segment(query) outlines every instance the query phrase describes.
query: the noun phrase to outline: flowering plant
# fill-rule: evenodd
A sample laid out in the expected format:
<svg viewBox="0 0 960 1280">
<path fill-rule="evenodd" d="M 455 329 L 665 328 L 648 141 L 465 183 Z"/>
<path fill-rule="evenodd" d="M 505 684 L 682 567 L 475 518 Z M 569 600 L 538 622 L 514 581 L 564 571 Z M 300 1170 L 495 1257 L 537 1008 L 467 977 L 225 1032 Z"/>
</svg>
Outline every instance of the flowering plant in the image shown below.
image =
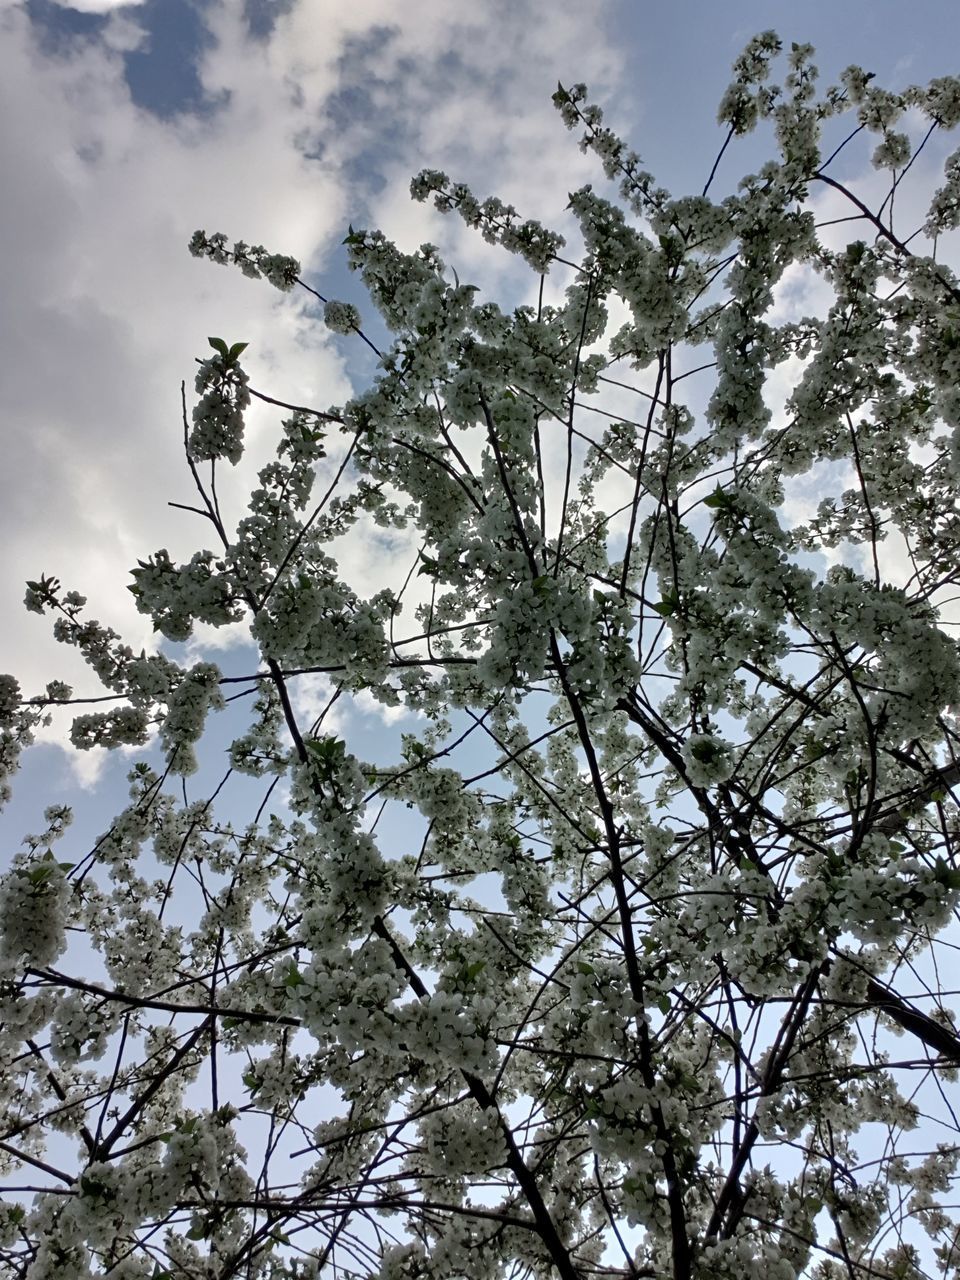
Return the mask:
<svg viewBox="0 0 960 1280">
<path fill-rule="evenodd" d="M 918 232 L 897 229 L 893 198 L 928 142 L 960 122 L 960 80 L 890 94 L 857 67 L 820 93 L 810 46 L 793 45 L 782 85 L 770 80 L 780 43 L 769 31 L 747 45 L 719 111 L 727 138 L 702 193 L 674 199 L 609 128 L 581 85 L 556 91 L 556 107 L 619 190 L 618 200 L 584 187 L 569 198 L 585 249 L 573 262 L 560 235 L 432 170 L 415 178 L 412 194 L 460 217 L 540 274 L 536 303 L 505 312 L 449 272 L 432 244 L 405 255 L 379 233 L 350 230 L 347 253 L 394 338 L 370 390 L 329 411 L 292 407 L 237 529 L 226 525 L 213 481 L 222 460 L 239 461 L 251 388 L 236 345 L 212 338 L 184 448 L 214 548 L 178 564 L 162 549 L 133 570 L 132 596 L 168 646 L 139 656 L 52 577 L 29 583 L 27 599 L 87 661 L 116 704 L 74 720 L 73 745 L 137 748 L 128 804 L 92 847 L 58 861 L 71 814 L 53 805 L 0 884 L 0 1162 L 12 1190 L 0 1214 L 0 1254 L 11 1275 L 146 1277 L 454 1276 L 899 1277 L 960 1273 L 950 1195 L 960 1147 L 952 1102 L 960 1039 L 935 968 L 960 885 L 955 844 L 960 655 L 945 616 L 960 551 L 960 284 L 935 250 L 960 223 L 960 152 L 949 157 Z M 401 716 L 390 760 L 362 760 L 349 737 L 297 714 L 299 681 L 328 680 L 331 696 Z M 49 708 L 73 700 L 61 683 L 30 699 L 6 676 L 0 679 L 0 764 L 6 777 Z M 174 656 L 198 621 L 217 626 L 247 620 L 260 660 L 243 676 Z M 236 686 L 253 701 L 215 795 L 192 795 L 208 721 Z M 346 539 L 385 548 L 387 531 L 417 531 L 405 575 L 367 597 L 347 579 Z M 190 250 L 287 290 L 302 283 L 295 260 L 198 231 Z M 729 143 L 754 130 L 771 134 L 777 155 L 722 199 L 709 196 Z M 890 194 L 873 204 L 835 170 L 866 133 Z M 320 298 L 333 333 L 365 338 L 357 307 Z M 264 792 L 249 824 L 223 816 L 239 778 Z M 910 1134 L 931 1113 L 951 1139 L 918 1155 Z M 787 287 L 830 295 L 817 316 L 790 312 Z"/>
</svg>

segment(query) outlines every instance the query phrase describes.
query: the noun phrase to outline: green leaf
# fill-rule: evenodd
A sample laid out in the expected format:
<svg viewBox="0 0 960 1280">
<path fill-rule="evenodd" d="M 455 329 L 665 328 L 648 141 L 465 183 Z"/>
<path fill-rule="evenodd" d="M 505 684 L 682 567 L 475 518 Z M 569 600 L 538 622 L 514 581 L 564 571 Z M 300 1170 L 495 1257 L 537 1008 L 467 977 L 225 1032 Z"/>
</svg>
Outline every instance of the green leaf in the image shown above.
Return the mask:
<svg viewBox="0 0 960 1280">
<path fill-rule="evenodd" d="M 309 751 L 330 770 L 342 763 L 345 757 L 346 749 L 345 742 L 332 735 L 309 740 L 306 745 Z"/>
<path fill-rule="evenodd" d="M 653 610 L 663 617 L 670 617 L 677 611 L 680 601 L 676 593 L 671 593 L 661 601 L 653 604 Z"/>
<path fill-rule="evenodd" d="M 246 342 L 238 342 L 231 346 L 227 355 L 227 359 L 229 363 L 234 363 L 242 352 L 250 345 Z"/>
<path fill-rule="evenodd" d="M 684 254 L 683 245 L 679 238 L 671 234 L 660 234 L 658 239 L 668 266 L 673 267 L 677 266 L 682 262 Z"/>
<path fill-rule="evenodd" d="M 662 1014 L 667 1015 L 670 1013 L 671 1007 L 671 1003 L 668 995 L 665 993 L 660 995 L 657 1001 L 657 1005 Z"/>
<path fill-rule="evenodd" d="M 950 890 L 960 889 L 960 871 L 952 867 L 941 857 L 937 857 L 935 864 L 934 877 L 937 883 Z"/>
<path fill-rule="evenodd" d="M 229 354 L 227 345 L 223 339 L 211 337 L 208 337 L 208 344 L 225 359 L 229 359 Z"/>
<path fill-rule="evenodd" d="M 578 972 L 584 975 L 591 975 L 595 972 L 594 968 L 590 963 L 583 961 L 579 961 L 577 964 L 577 968 Z"/>
<path fill-rule="evenodd" d="M 713 509 L 729 507 L 732 502 L 731 496 L 718 485 L 713 493 L 703 499 L 703 505 Z"/>
<path fill-rule="evenodd" d="M 50 864 L 42 864 L 29 870 L 26 877 L 33 886 L 37 887 L 43 884 L 49 880 L 53 871 L 53 866 Z"/>
</svg>

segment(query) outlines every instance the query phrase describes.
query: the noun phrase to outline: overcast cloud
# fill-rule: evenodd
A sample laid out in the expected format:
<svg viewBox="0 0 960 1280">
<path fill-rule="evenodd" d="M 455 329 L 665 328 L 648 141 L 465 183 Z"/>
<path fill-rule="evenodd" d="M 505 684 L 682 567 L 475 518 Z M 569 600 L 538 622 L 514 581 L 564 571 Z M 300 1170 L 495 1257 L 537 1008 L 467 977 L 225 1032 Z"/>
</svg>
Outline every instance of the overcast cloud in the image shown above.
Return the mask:
<svg viewBox="0 0 960 1280">
<path fill-rule="evenodd" d="M 623 76 L 623 60 L 594 14 L 570 2 L 488 4 L 471 22 L 466 6 L 425 2 L 401 9 L 387 0 L 299 5 L 256 38 L 238 3 L 203 7 L 208 38 L 195 66 L 205 97 L 204 110 L 159 115 L 136 104 L 127 79 L 127 56 L 152 38 L 139 23 L 140 8 L 87 1 L 63 8 L 110 16 L 86 33 L 53 39 L 49 10 L 41 23 L 28 5 L 8 4 L 0 11 L 0 119 L 19 124 L 0 133 L 4 259 L 0 372 L 5 452 L 0 509 L 0 591 L 5 617 L 2 667 L 16 671 L 26 688 L 40 688 L 56 669 L 82 689 L 91 683 L 50 639 L 48 622 L 20 610 L 24 578 L 47 571 L 90 597 L 92 612 L 138 644 L 151 645 L 149 626 L 133 610 L 124 586 L 135 560 L 162 545 L 182 554 L 193 549 L 200 531 L 164 505 L 189 493 L 180 440 L 179 387 L 211 334 L 248 341 L 252 383 L 290 400 L 326 406 L 350 395 L 342 345 L 310 320 L 304 294 L 288 296 L 187 255 L 186 242 L 198 225 L 296 255 L 319 285 L 331 275 L 344 284 L 342 238 L 348 222 L 376 224 L 411 248 L 428 236 L 456 244 L 458 265 L 481 269 L 496 257 L 479 239 L 408 199 L 409 176 L 428 161 L 514 201 L 530 215 L 552 216 L 590 167 L 571 144 L 548 100 L 559 72 L 586 76 L 609 88 Z M 276 416 L 253 413 L 247 480 L 271 452 Z"/>
<path fill-rule="evenodd" d="M 50 638 L 49 621 L 22 611 L 23 579 L 51 572 L 90 598 L 90 612 L 148 648 L 154 639 L 124 588 L 131 565 L 162 545 L 182 557 L 206 540 L 205 530 L 165 502 L 191 500 L 182 455 L 179 388 L 212 334 L 250 343 L 246 364 L 254 385 L 289 401 L 327 407 L 360 388 L 371 368 L 347 343 L 324 333 L 305 294 L 285 295 L 188 255 L 185 245 L 197 226 L 295 255 L 321 292 L 362 302 L 345 270 L 341 242 L 348 223 L 379 227 L 407 249 L 432 239 L 464 278 L 519 301 L 530 273 L 454 221 L 408 199 L 409 178 L 423 166 L 438 167 L 564 231 L 566 192 L 601 177 L 595 161 L 580 154 L 549 102 L 557 81 L 586 81 L 654 167 L 669 165 L 668 183 L 703 173 L 718 139 L 712 116 L 732 58 L 753 31 L 799 19 L 785 4 L 745 0 L 732 23 L 722 7 L 697 0 L 670 8 L 618 0 L 495 0 L 470 6 L 446 0 L 153 0 L 121 6 L 105 0 L 0 0 L 0 222 L 4 247 L 0 283 L 0 404 L 4 465 L 0 473 L 0 594 L 4 623 L 0 662 L 32 693 L 55 674 L 92 693 L 92 678 Z M 880 78 L 942 75 L 952 9 L 933 0 L 907 28 L 894 32 L 898 7 L 859 0 L 846 6 L 811 4 L 800 29 L 782 35 L 819 41 L 825 75 L 874 55 Z M 256 410 L 248 420 L 249 456 L 230 478 L 235 519 L 242 514 L 242 493 L 273 449 L 278 415 Z"/>
</svg>

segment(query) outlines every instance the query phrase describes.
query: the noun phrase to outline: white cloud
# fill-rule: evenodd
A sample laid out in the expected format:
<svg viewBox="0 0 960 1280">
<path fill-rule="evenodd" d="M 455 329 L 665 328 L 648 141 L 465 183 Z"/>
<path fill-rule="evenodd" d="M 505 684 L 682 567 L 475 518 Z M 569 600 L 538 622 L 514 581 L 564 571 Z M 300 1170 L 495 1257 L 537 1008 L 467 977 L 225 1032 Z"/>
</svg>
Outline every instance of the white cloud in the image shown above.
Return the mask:
<svg viewBox="0 0 960 1280">
<path fill-rule="evenodd" d="M 298 718 L 305 726 L 319 723 L 319 733 L 334 734 L 340 732 L 346 723 L 345 707 L 338 703 L 335 683 L 330 677 L 322 673 L 309 673 L 292 678 L 289 683 L 290 702 Z"/>
<path fill-rule="evenodd" d="M 49 622 L 21 609 L 24 579 L 45 572 L 90 597 L 89 614 L 116 628 L 137 650 L 157 640 L 125 589 L 129 567 L 162 545 L 178 558 L 212 542 L 209 525 L 165 504 L 195 500 L 182 456 L 180 379 L 190 381 L 209 334 L 247 341 L 251 383 L 283 399 L 325 407 L 350 395 L 340 347 L 310 319 L 308 302 L 188 256 L 185 243 L 198 226 L 296 255 L 317 274 L 342 267 L 340 239 L 358 209 L 405 246 L 431 237 L 449 250 L 450 261 L 492 287 L 530 288 L 526 269 L 455 222 L 409 201 L 408 178 L 425 164 L 441 167 L 513 202 L 526 214 L 555 223 L 569 188 L 597 175 L 596 165 L 580 155 L 549 102 L 558 77 L 615 85 L 623 58 L 599 33 L 597 15 L 568 0 L 489 4 L 477 13 L 434 0 L 401 10 L 386 0 L 358 0 L 350 5 L 303 3 L 279 18 L 269 38 L 250 39 L 238 4 L 224 3 L 207 11 L 214 39 L 198 66 L 205 91 L 220 104 L 210 115 L 159 119 L 131 101 L 122 54 L 144 38 L 134 10 L 115 14 L 103 39 L 45 53 L 23 7 L 0 7 L 0 111 L 29 125 L 3 132 L 0 155 L 7 193 L 0 215 L 7 252 L 3 301 L 5 465 L 0 484 L 0 598 L 7 620 L 0 667 L 15 672 L 29 693 L 59 675 L 84 695 L 99 689 L 74 652 L 52 643 Z M 279 415 L 258 405 L 248 418 L 249 457 L 219 485 L 228 520 L 240 518 L 258 467 L 271 456 Z M 394 563 L 378 550 L 379 582 L 358 540 L 343 548 L 345 577 L 372 591 L 409 566 L 410 546 L 399 538 Z M 86 0 L 72 7 L 103 12 L 117 7 Z"/>
<path fill-rule="evenodd" d="M 83 13 L 104 15 L 113 13 L 119 10 L 139 7 L 144 0 L 52 0 L 59 7 Z"/>
<path fill-rule="evenodd" d="M 396 705 L 386 705 L 380 702 L 375 698 L 370 690 L 364 689 L 353 700 L 354 707 L 363 714 L 381 719 L 388 726 L 392 726 L 409 719 L 425 718 L 419 710 L 413 710 L 402 704 Z"/>
<path fill-rule="evenodd" d="M 158 121 L 131 104 L 118 54 L 86 44 L 68 59 L 42 57 L 23 13 L 4 14 L 4 73 L 0 87 L 7 117 L 31 120 L 29 133 L 6 131 L 1 164 L 11 178 L 2 216 L 6 243 L 18 246 L 6 259 L 4 405 L 10 423 L 3 498 L 5 553 L 0 592 L 12 619 L 2 660 L 35 686 L 51 676 L 54 663 L 44 624 L 19 612 L 23 578 L 47 571 L 91 597 L 91 612 L 122 631 L 137 645 L 152 645 L 150 623 L 136 615 L 124 587 L 130 566 L 161 544 L 185 554 L 210 536 L 193 518 L 169 511 L 166 500 L 190 500 L 181 442 L 179 381 L 192 381 L 194 356 L 204 353 L 208 332 L 249 340 L 251 377 L 298 398 L 321 387 L 329 400 L 349 394 L 340 357 L 306 321 L 303 303 L 189 257 L 185 245 L 196 226 L 225 227 L 278 248 L 302 246 L 312 253 L 340 228 L 340 196 L 329 173 L 305 162 L 292 143 L 295 119 L 268 96 L 211 123 Z M 260 412 L 249 419 L 253 459 L 241 472 L 248 482 L 268 455 L 277 417 Z M 80 682 L 76 667 L 65 678 Z"/>
<path fill-rule="evenodd" d="M 248 625 L 244 620 L 219 627 L 201 622 L 195 622 L 193 632 L 185 647 L 185 656 L 188 662 L 201 661 L 203 657 L 235 650 L 251 644 Z"/>
</svg>

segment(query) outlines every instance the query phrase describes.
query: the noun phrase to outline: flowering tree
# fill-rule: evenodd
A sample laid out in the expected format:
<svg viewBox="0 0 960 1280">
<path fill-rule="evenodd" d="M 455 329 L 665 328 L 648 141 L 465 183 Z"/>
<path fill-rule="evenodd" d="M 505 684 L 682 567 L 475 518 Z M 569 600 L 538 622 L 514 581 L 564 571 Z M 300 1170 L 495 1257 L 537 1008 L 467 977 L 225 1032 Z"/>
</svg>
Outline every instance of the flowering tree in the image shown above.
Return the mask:
<svg viewBox="0 0 960 1280">
<path fill-rule="evenodd" d="M 50 576 L 28 584 L 27 608 L 53 615 L 56 638 L 80 650 L 114 701 L 73 719 L 73 744 L 143 747 L 130 773 L 130 802 L 89 849 L 71 848 L 63 806 L 15 858 L 0 891 L 0 1147 L 5 1189 L 0 1228 L 4 1274 L 29 1277 L 437 1276 L 910 1277 L 960 1274 L 957 1226 L 945 1203 L 960 1151 L 952 1100 L 960 1043 L 939 979 L 960 878 L 955 845 L 960 656 L 940 611 L 959 575 L 960 283 L 935 257 L 939 239 L 960 225 L 960 151 L 951 156 L 918 230 L 896 225 L 928 139 L 960 122 L 960 80 L 889 94 L 856 67 L 821 94 L 809 46 L 793 46 L 782 86 L 769 79 L 779 40 L 765 32 L 742 53 L 719 113 L 727 138 L 773 133 L 777 156 L 727 195 L 672 199 L 574 86 L 554 95 L 560 114 L 619 186 L 619 205 L 586 187 L 570 196 L 585 252 L 569 262 L 561 237 L 431 171 L 412 185 L 539 273 L 539 302 L 507 314 L 449 274 L 432 245 L 405 255 L 378 233 L 350 231 L 349 258 L 395 338 L 370 391 L 326 412 L 292 405 L 242 521 L 228 528 L 217 494 L 225 463 L 240 459 L 250 388 L 240 345 L 211 340 L 191 418 L 184 402 L 184 450 L 212 547 L 180 565 L 160 550 L 132 571 L 135 602 L 169 644 L 139 657 Z M 336 696 L 403 709 L 392 760 L 366 762 L 324 723 L 297 718 L 297 681 L 320 672 Z M 390 530 L 416 529 L 416 558 L 368 599 L 344 579 L 343 540 Z M 216 626 L 247 620 L 260 659 L 241 677 L 176 658 L 196 621 Z M 237 699 L 252 711 L 214 795 L 189 791 L 208 714 Z M 0 685 L 5 773 L 51 705 L 76 701 L 61 682 L 26 700 L 11 677 Z M 296 261 L 198 231 L 190 250 L 286 289 L 303 284 Z M 225 816 L 239 775 L 259 790 L 255 820 L 234 825 Z M 366 339 L 354 307 L 322 299 L 329 328 Z M 871 133 L 874 169 L 858 188 L 842 168 Z M 790 314 L 790 287 L 827 298 L 816 317 Z M 545 274 L 568 285 L 551 306 Z"/>
</svg>

